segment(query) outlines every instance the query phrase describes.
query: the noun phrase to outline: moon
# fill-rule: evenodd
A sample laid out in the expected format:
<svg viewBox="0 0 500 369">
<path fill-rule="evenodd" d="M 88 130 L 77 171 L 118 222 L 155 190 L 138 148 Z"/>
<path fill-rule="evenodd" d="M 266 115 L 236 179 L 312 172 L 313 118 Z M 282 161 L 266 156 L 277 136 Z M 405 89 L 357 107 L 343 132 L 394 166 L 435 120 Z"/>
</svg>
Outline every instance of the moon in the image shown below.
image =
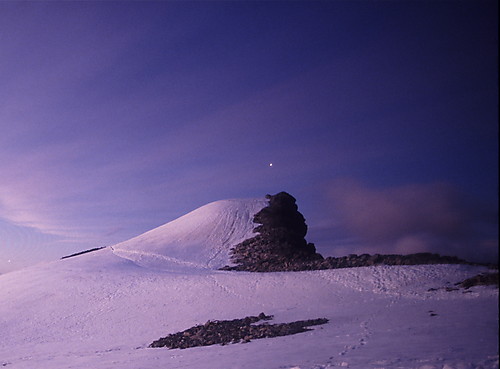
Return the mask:
<svg viewBox="0 0 500 369">
<path fill-rule="evenodd" d="M 269 163 L 269 167 L 272 167 L 273 165 L 273 163 Z"/>
</svg>

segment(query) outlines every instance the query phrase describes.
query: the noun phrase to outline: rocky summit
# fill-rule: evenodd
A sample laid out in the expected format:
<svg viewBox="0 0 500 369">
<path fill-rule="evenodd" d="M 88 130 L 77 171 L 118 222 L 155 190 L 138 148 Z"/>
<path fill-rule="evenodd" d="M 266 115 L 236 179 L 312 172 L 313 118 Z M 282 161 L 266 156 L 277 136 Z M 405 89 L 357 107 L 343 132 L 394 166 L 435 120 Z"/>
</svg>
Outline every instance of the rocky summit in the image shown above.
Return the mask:
<svg viewBox="0 0 500 369">
<path fill-rule="evenodd" d="M 295 198 L 286 192 L 281 192 L 275 195 L 266 195 L 269 205 L 254 215 L 253 222 L 258 225 L 253 229 L 257 235 L 238 244 L 231 249 L 231 261 L 236 265 L 220 268 L 224 270 L 249 271 L 258 272 L 296 271 L 347 268 L 380 265 L 408 265 L 431 264 L 474 264 L 452 256 L 443 256 L 432 253 L 420 253 L 405 255 L 387 255 L 377 254 L 373 255 L 365 254 L 359 255 L 353 254 L 341 257 L 324 257 L 316 251 L 314 244 L 306 242 L 307 227 L 304 216 L 298 211 Z"/>
<path fill-rule="evenodd" d="M 298 210 L 295 198 L 286 192 L 281 192 L 275 195 L 266 195 L 269 205 L 256 213 L 253 220 L 258 226 L 253 229 L 259 234 L 254 237 L 246 240 L 231 249 L 231 260 L 236 266 L 225 266 L 222 270 L 241 270 L 262 272 L 282 270 L 289 265 L 301 262 L 318 260 L 323 259 L 321 255 L 317 253 L 314 244 L 308 243 L 305 239 L 307 228 L 304 217 Z"/>
</svg>

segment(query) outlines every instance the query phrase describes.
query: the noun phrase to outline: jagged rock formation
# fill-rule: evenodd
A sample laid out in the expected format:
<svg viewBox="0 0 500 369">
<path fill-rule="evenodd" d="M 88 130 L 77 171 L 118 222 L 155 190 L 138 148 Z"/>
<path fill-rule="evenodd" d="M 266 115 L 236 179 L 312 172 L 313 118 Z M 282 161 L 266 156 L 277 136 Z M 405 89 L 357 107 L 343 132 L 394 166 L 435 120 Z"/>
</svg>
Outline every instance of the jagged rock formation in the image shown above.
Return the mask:
<svg viewBox="0 0 500 369">
<path fill-rule="evenodd" d="M 256 325 L 254 323 L 264 320 L 271 320 L 273 316 L 268 316 L 262 313 L 257 316 L 250 316 L 240 319 L 216 321 L 208 321 L 203 325 L 199 325 L 180 332 L 175 333 L 159 339 L 150 344 L 150 348 L 165 347 L 172 349 L 178 348 L 183 349 L 192 347 L 213 345 L 218 344 L 225 345 L 231 343 L 246 343 L 253 339 L 265 338 L 291 335 L 311 330 L 307 327 L 317 325 L 326 324 L 329 320 L 323 318 L 279 324 L 267 324 L 267 323 Z"/>
<path fill-rule="evenodd" d="M 225 270 L 270 271 L 282 270 L 286 265 L 308 261 L 321 260 L 322 256 L 316 252 L 314 244 L 308 243 L 304 238 L 307 232 L 307 227 L 304 217 L 299 211 L 294 197 L 285 192 L 281 192 L 275 195 L 267 195 L 266 197 L 269 201 L 269 205 L 256 214 L 253 219 L 254 223 L 260 224 L 254 230 L 258 235 L 239 244 L 231 249 L 232 254 L 231 259 L 237 266 L 221 268 Z"/>
<path fill-rule="evenodd" d="M 377 254 L 373 255 L 365 254 L 360 255 L 352 254 L 348 256 L 323 258 L 316 250 L 314 244 L 308 243 L 304 238 L 307 232 L 307 227 L 304 217 L 299 211 L 294 197 L 285 192 L 281 192 L 275 195 L 267 195 L 270 204 L 255 215 L 253 222 L 259 225 L 253 229 L 258 235 L 242 242 L 231 249 L 231 260 L 236 266 L 224 266 L 221 270 L 228 270 L 264 272 L 315 270 L 359 267 L 377 265 L 408 265 L 431 264 L 473 264 L 459 258 L 430 253 L 420 253 L 405 255 L 385 255 Z"/>
</svg>

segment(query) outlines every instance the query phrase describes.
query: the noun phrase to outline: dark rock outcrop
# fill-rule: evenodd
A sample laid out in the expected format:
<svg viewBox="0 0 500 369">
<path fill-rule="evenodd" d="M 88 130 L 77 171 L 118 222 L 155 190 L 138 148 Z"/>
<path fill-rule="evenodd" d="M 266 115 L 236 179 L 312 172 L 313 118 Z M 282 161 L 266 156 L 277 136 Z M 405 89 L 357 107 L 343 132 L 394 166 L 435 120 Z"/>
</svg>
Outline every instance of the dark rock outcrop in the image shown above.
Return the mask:
<svg viewBox="0 0 500 369">
<path fill-rule="evenodd" d="M 364 254 L 360 255 L 352 254 L 348 256 L 340 257 L 330 257 L 326 258 L 323 264 L 329 268 L 327 269 L 346 268 L 379 265 L 411 265 L 434 264 L 469 264 L 466 261 L 453 256 L 444 256 L 432 253 L 416 253 L 414 254 L 403 255 L 397 254 L 376 254 L 372 255 L 368 254 Z"/>
<path fill-rule="evenodd" d="M 448 286 L 428 289 L 428 292 L 432 292 L 442 290 L 449 292 L 456 291 L 460 291 L 461 288 L 467 290 L 475 286 L 492 286 L 498 288 L 499 286 L 499 272 L 491 272 L 489 273 L 482 273 L 454 284 L 455 287 Z M 472 291 L 466 291 L 462 293 L 469 293 Z"/>
<path fill-rule="evenodd" d="M 253 220 L 257 225 L 253 230 L 259 234 L 254 237 L 246 240 L 231 249 L 231 261 L 236 265 L 220 268 L 224 270 L 230 270 L 260 272 L 295 271 L 346 268 L 379 265 L 408 265 L 431 264 L 473 264 L 455 257 L 429 253 L 420 253 L 405 255 L 385 255 L 377 254 L 373 255 L 365 254 L 360 255 L 352 254 L 348 256 L 323 258 L 316 250 L 314 244 L 308 243 L 305 239 L 307 228 L 304 217 L 299 211 L 294 197 L 285 192 L 281 192 L 275 195 L 266 195 L 269 205 L 256 214 Z"/>
<path fill-rule="evenodd" d="M 409 255 L 387 254 L 389 255 L 377 254 L 372 255 L 368 254 L 357 255 L 353 254 L 342 257 L 328 257 L 323 259 L 309 260 L 285 260 L 281 262 L 274 260 L 269 262 L 263 261 L 256 266 L 252 265 L 221 268 L 224 270 L 241 270 L 261 272 L 296 271 L 317 270 L 347 268 L 372 266 L 383 265 L 413 265 L 436 264 L 463 264 L 476 265 L 475 263 L 471 263 L 453 256 L 442 256 L 438 254 L 426 253 L 407 254 Z"/>
<path fill-rule="evenodd" d="M 495 273 L 490 273 L 480 274 L 465 280 L 456 284 L 458 286 L 465 289 L 468 289 L 474 286 L 487 285 L 492 285 L 498 288 L 499 284 L 499 272 Z"/>
<path fill-rule="evenodd" d="M 283 266 L 309 261 L 319 260 L 323 257 L 317 253 L 314 244 L 308 243 L 305 239 L 307 228 L 304 217 L 299 211 L 294 197 L 285 192 L 281 192 L 275 195 L 267 195 L 266 197 L 269 201 L 269 205 L 256 214 L 253 219 L 254 223 L 259 224 L 254 230 L 258 235 L 239 244 L 231 249 L 231 261 L 237 266 L 221 268 L 225 270 L 238 270 L 257 271 L 261 272 L 282 270 Z"/>
<path fill-rule="evenodd" d="M 159 339 L 150 344 L 150 348 L 165 347 L 172 349 L 179 348 L 181 349 L 200 346 L 206 346 L 218 344 L 223 345 L 231 343 L 244 343 L 256 339 L 292 335 L 310 330 L 308 327 L 316 325 L 326 324 L 329 320 L 323 318 L 278 324 L 270 324 L 266 323 L 258 325 L 253 324 L 262 320 L 271 320 L 274 316 L 269 316 L 262 313 L 257 316 L 249 316 L 242 319 L 215 321 L 207 321 L 205 324 L 196 326 L 180 332 L 175 333 Z"/>
</svg>

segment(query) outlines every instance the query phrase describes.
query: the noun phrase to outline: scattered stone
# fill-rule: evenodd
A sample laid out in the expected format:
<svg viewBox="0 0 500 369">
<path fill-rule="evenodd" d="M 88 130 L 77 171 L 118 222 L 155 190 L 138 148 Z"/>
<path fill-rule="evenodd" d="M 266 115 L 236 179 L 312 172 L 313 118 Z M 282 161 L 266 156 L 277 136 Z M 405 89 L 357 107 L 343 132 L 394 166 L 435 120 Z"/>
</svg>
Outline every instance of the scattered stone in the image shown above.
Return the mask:
<svg viewBox="0 0 500 369">
<path fill-rule="evenodd" d="M 262 320 L 266 321 L 271 320 L 273 316 L 268 316 L 262 313 L 257 316 L 250 316 L 240 319 L 217 321 L 219 320 L 208 321 L 204 324 L 195 326 L 184 331 L 175 333 L 159 339 L 148 345 L 152 348 L 165 347 L 172 349 L 178 348 L 183 349 L 193 347 L 214 345 L 218 344 L 223 345 L 234 343 L 247 343 L 254 339 L 291 335 L 311 330 L 310 326 L 325 324 L 329 321 L 323 318 L 286 323 L 276 324 L 270 324 L 266 323 L 257 325 L 253 324 Z"/>
<path fill-rule="evenodd" d="M 490 273 L 480 274 L 457 283 L 455 285 L 465 289 L 468 289 L 474 286 L 485 285 L 495 285 L 498 289 L 499 283 L 499 273 L 497 272 L 495 273 Z"/>
<path fill-rule="evenodd" d="M 352 255 L 341 257 L 330 257 L 312 260 L 305 260 L 281 258 L 274 258 L 270 260 L 261 260 L 260 262 L 247 264 L 244 263 L 236 266 L 227 266 L 220 269 L 223 270 L 228 270 L 260 272 L 299 271 L 349 268 L 384 265 L 414 265 L 437 264 L 458 264 L 479 265 L 471 263 L 453 256 L 442 256 L 438 254 L 428 253 L 417 253 L 415 254 L 402 255 L 392 254 L 378 254 L 372 255 L 368 254 L 356 255 Z M 243 253 L 251 254 L 251 247 Z"/>
<path fill-rule="evenodd" d="M 439 288 L 430 288 L 426 291 L 431 292 L 440 290 L 444 290 L 448 292 L 456 291 L 460 291 L 461 288 L 465 289 L 464 293 L 470 293 L 473 291 L 466 291 L 473 286 L 488 285 L 499 287 L 499 272 L 494 273 L 483 273 L 454 284 L 455 287 L 448 286 Z"/>
</svg>

